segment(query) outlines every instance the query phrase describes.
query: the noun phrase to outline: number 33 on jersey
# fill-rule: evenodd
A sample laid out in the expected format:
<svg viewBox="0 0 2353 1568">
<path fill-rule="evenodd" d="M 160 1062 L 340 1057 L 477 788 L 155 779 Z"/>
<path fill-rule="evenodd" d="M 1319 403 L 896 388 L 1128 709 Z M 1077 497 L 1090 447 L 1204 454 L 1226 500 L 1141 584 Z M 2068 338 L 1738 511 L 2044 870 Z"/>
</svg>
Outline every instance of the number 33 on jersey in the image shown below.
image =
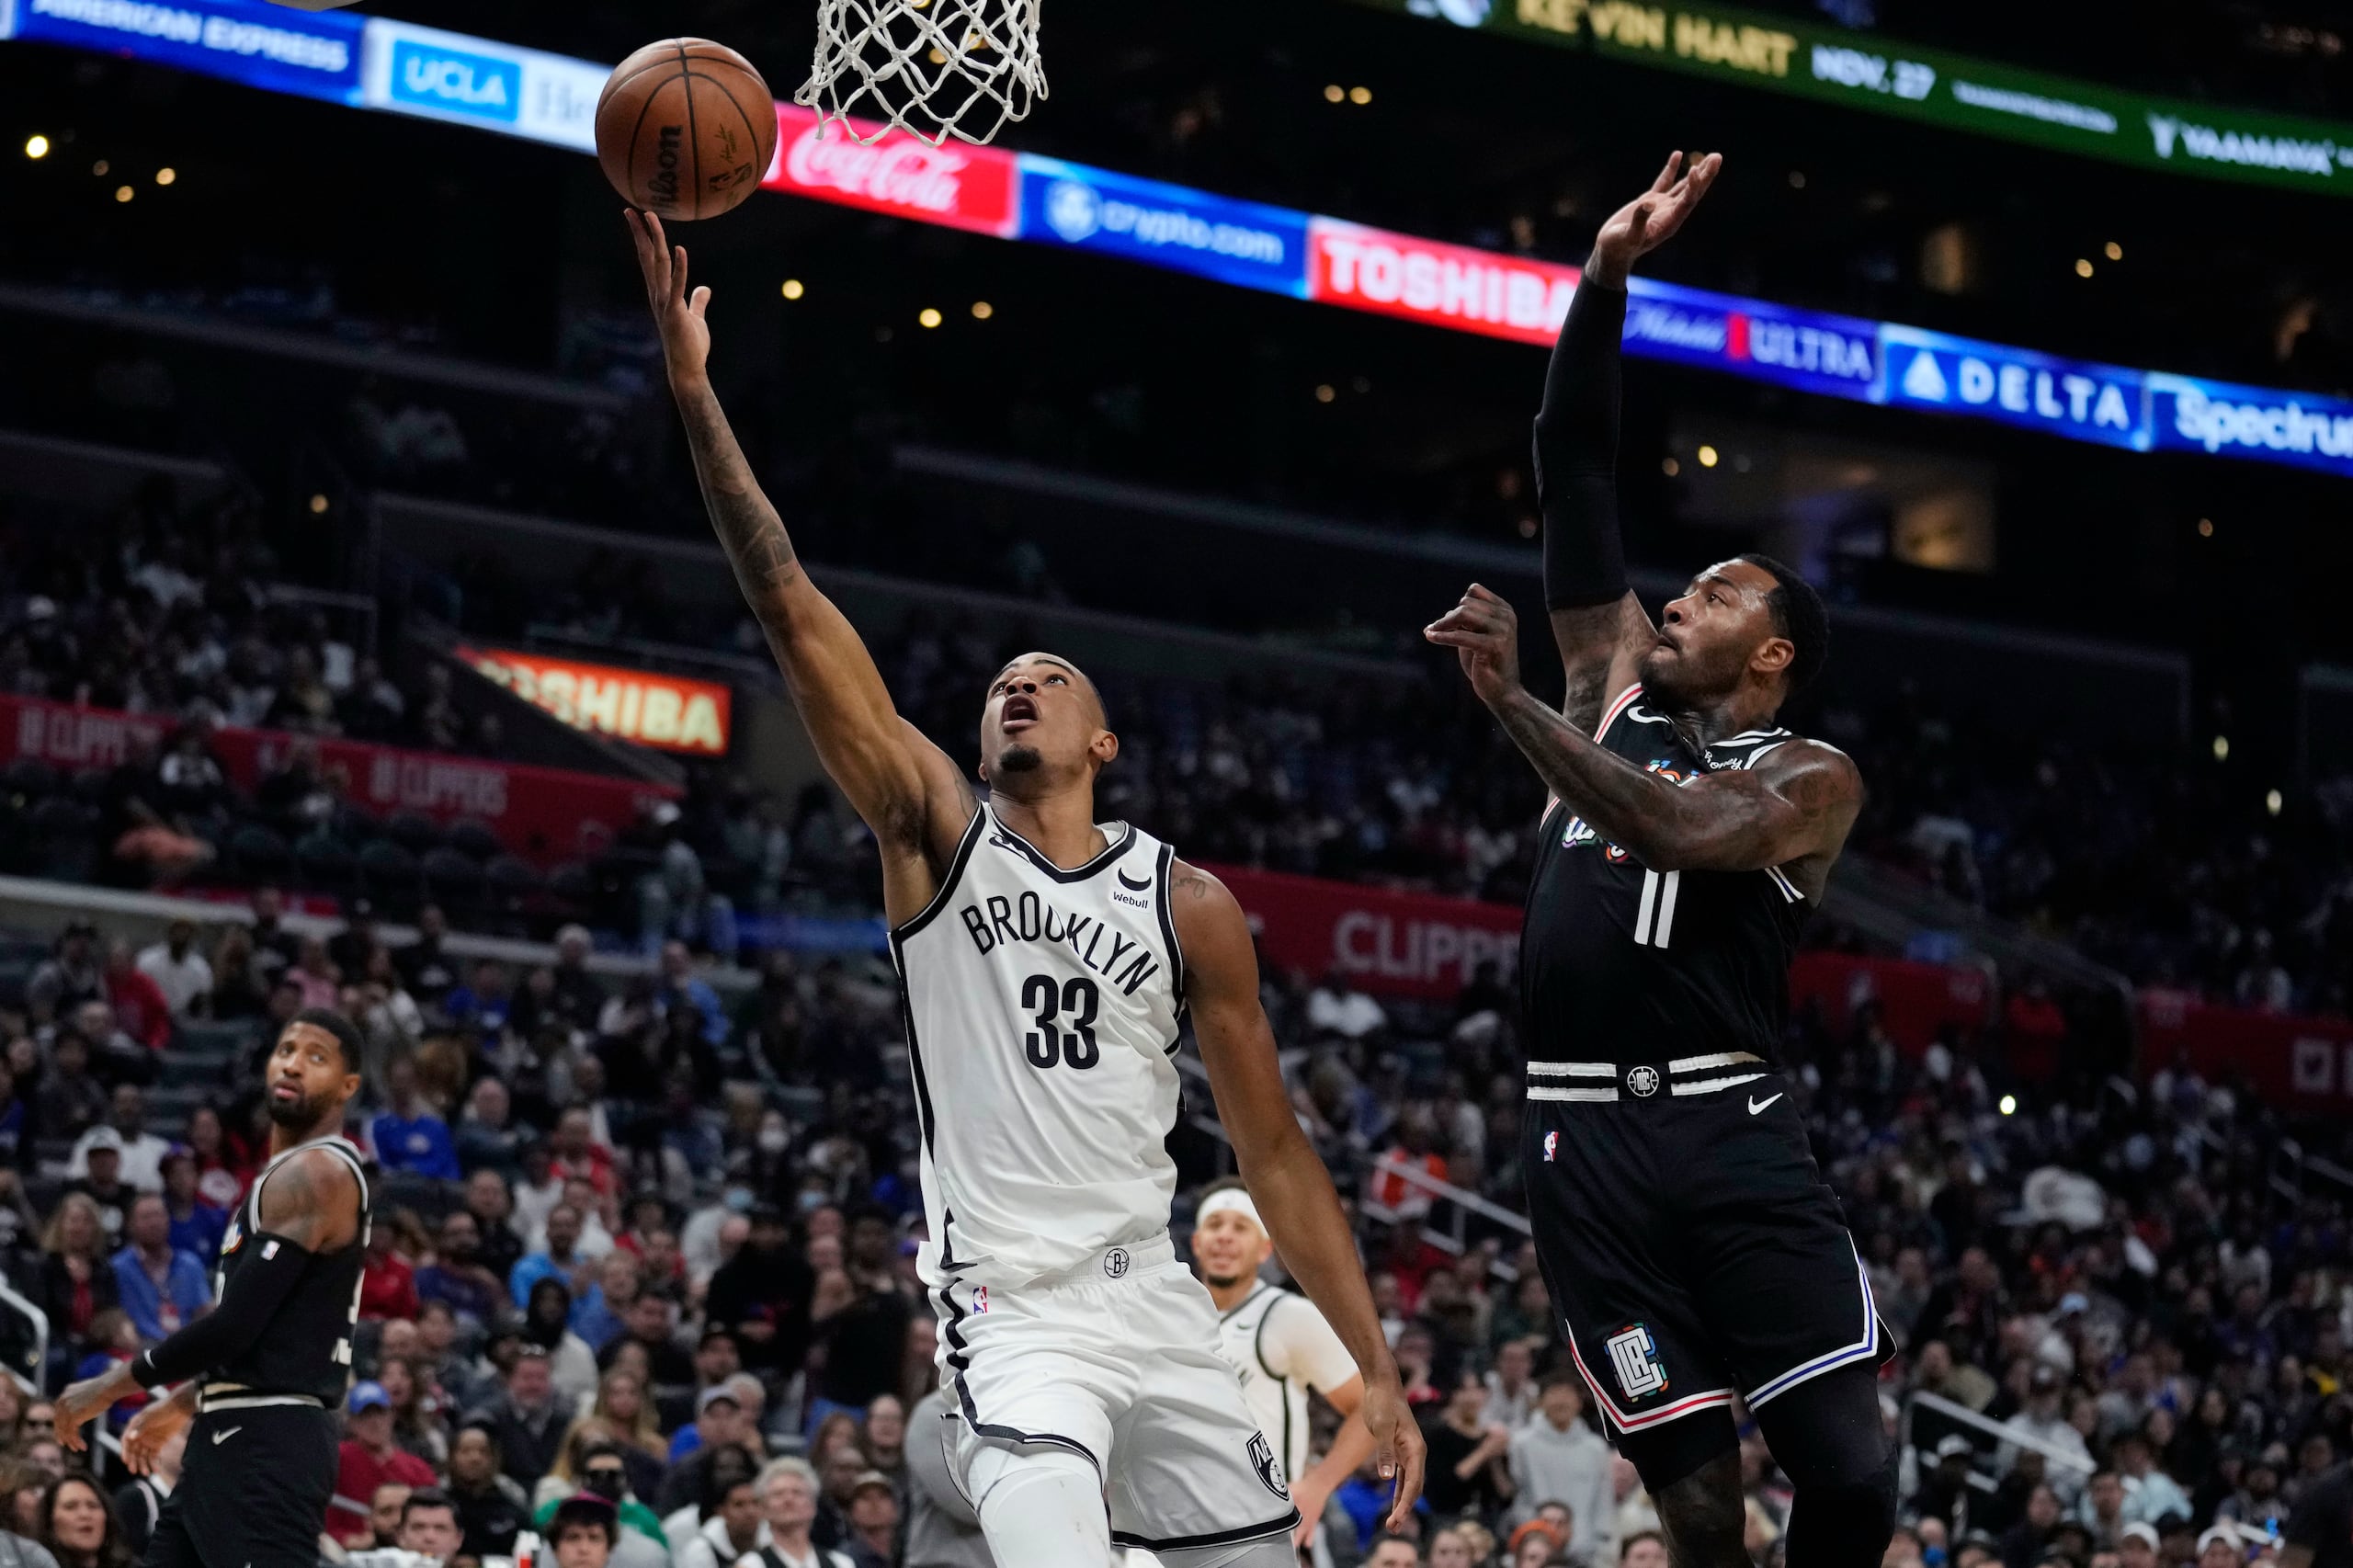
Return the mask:
<svg viewBox="0 0 2353 1568">
<path fill-rule="evenodd" d="M 1178 1108 L 1178 1076 L 1173 1064 L 1182 1008 L 1182 964 L 1168 902 L 1173 849 L 1127 824 L 1106 824 L 1107 847 L 1081 867 L 1062 869 L 981 806 L 933 903 L 892 933 L 892 953 L 904 984 L 907 1030 L 923 1136 L 922 1178 L 930 1232 L 919 1260 L 924 1279 L 1011 1284 L 1062 1271 L 1110 1246 L 1146 1240 L 1165 1233 L 1176 1175 L 1164 1145 Z"/>
</svg>

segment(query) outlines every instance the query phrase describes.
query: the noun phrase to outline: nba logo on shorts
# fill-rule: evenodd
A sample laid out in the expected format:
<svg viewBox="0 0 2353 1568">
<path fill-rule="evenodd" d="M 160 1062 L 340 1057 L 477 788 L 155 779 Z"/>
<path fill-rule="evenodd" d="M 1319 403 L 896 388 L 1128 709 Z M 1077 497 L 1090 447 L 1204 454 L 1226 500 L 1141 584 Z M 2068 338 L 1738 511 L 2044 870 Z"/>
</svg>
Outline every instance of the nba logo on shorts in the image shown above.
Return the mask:
<svg viewBox="0 0 2353 1568">
<path fill-rule="evenodd" d="M 1666 1389 L 1669 1382 L 1658 1359 L 1652 1337 L 1644 1325 L 1636 1323 L 1607 1339 L 1605 1346 L 1621 1389 L 1631 1401 Z"/>
<path fill-rule="evenodd" d="M 1543 1142 L 1543 1160 L 1547 1163 L 1553 1163 L 1556 1158 L 1558 1140 L 1558 1131 L 1547 1131 Z"/>
<path fill-rule="evenodd" d="M 988 1287 L 984 1284 L 975 1286 L 972 1296 L 971 1312 L 975 1315 L 986 1314 L 989 1311 Z"/>
<path fill-rule="evenodd" d="M 1107 1276 L 1115 1280 L 1122 1278 L 1129 1270 L 1131 1262 L 1130 1256 L 1125 1249 L 1114 1247 L 1105 1255 L 1103 1265 Z"/>
</svg>

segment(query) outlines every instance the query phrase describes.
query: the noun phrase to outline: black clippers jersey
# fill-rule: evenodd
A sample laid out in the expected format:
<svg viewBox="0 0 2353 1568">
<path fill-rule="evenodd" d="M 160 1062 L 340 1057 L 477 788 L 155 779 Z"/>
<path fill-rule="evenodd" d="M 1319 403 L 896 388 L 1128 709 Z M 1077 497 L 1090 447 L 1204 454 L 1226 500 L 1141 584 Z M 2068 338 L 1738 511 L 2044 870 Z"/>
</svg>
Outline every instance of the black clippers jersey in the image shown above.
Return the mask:
<svg viewBox="0 0 2353 1568">
<path fill-rule="evenodd" d="M 1529 1055 L 1649 1065 L 1717 1051 L 1745 1051 L 1775 1062 L 1788 1014 L 1787 972 L 1810 907 L 1781 870 L 1653 872 L 1555 800 L 1542 820 L 1524 917 L 1518 975 Z M 1663 715 L 1643 708 L 1637 685 L 1610 704 L 1599 731 L 1599 744 L 1618 756 L 1681 783 L 1707 773 L 1745 768 L 1795 737 L 1782 728 L 1746 732 L 1694 753 Z"/>
<path fill-rule="evenodd" d="M 322 1149 L 349 1163 L 361 1199 L 358 1234 L 352 1244 L 335 1252 L 313 1256 L 302 1278 L 246 1352 L 201 1378 L 208 1399 L 291 1396 L 338 1408 L 348 1391 L 352 1368 L 351 1334 L 357 1316 L 370 1223 L 365 1170 L 354 1149 L 339 1138 L 331 1137 L 295 1146 L 272 1159 L 256 1177 L 226 1230 L 216 1276 L 216 1302 L 231 1277 L 257 1248 L 279 1244 L 259 1235 L 260 1201 L 265 1185 L 285 1161 L 310 1149 Z"/>
</svg>

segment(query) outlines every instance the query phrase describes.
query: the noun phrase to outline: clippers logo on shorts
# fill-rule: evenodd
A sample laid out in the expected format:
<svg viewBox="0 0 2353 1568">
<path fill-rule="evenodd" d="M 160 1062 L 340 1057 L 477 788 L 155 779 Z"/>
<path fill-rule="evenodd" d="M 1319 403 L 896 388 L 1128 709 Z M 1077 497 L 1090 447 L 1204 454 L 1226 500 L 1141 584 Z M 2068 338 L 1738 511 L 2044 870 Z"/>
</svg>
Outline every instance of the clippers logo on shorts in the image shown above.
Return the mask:
<svg viewBox="0 0 2353 1568">
<path fill-rule="evenodd" d="M 1647 1065 L 1639 1065 L 1631 1070 L 1627 1078 L 1627 1087 L 1636 1097 L 1649 1097 L 1656 1093 L 1660 1085 L 1660 1075 L 1654 1068 Z"/>
<path fill-rule="evenodd" d="M 1262 1432 L 1253 1434 L 1248 1449 L 1251 1461 L 1262 1483 L 1278 1497 L 1287 1501 L 1291 1497 L 1269 1441 Z"/>
<path fill-rule="evenodd" d="M 1108 1277 L 1115 1280 L 1122 1278 L 1130 1271 L 1131 1258 L 1126 1249 L 1114 1247 L 1105 1256 L 1103 1267 Z"/>
<path fill-rule="evenodd" d="M 1543 1159 L 1545 1163 L 1553 1163 L 1556 1159 L 1559 1136 L 1557 1131 L 1547 1131 L 1543 1142 Z"/>
<path fill-rule="evenodd" d="M 1608 1337 L 1604 1346 L 1622 1391 L 1629 1400 L 1636 1400 L 1665 1390 L 1669 1381 L 1657 1358 L 1652 1336 L 1644 1324 L 1635 1324 Z"/>
</svg>

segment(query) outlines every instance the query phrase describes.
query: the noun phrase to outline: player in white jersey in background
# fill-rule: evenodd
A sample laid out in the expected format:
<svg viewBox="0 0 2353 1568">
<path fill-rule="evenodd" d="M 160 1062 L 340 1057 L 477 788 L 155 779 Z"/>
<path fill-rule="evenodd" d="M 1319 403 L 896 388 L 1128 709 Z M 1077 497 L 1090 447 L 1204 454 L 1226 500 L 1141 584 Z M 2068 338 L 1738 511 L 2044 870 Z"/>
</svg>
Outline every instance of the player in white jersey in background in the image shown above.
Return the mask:
<svg viewBox="0 0 2353 1568">
<path fill-rule="evenodd" d="M 1287 1265 L 1344 1339 L 1365 1383 L 1361 1410 L 1403 1522 L 1419 1494 L 1423 1449 L 1332 1182 L 1291 1112 L 1259 994 L 1247 920 L 1226 888 L 1133 828 L 1095 824 L 1094 778 L 1119 752 L 1095 687 L 1068 661 L 1036 653 L 1011 662 L 984 694 L 979 736 L 984 805 L 962 769 L 896 712 L 876 664 L 842 612 L 809 581 L 730 429 L 707 375 L 709 289 L 687 290 L 687 253 L 668 245 L 657 218 L 632 211 L 629 222 L 710 519 L 826 771 L 874 834 L 905 998 L 929 1235 L 917 1261 L 939 1312 L 950 1473 L 974 1505 L 995 1560 L 1009 1568 L 1102 1568 L 1114 1542 L 1154 1551 L 1172 1568 L 1290 1568 L 1295 1515 L 1279 1464 L 1217 1351 L 1216 1313 L 1166 1233 L 1176 1175 L 1164 1142 L 1177 1112 L 1177 1021 L 1188 1013 L 1242 1173 L 1273 1214 Z"/>
<path fill-rule="evenodd" d="M 1315 1548 L 1317 1562 L 1330 1562 L 1318 1538 L 1326 1502 L 1375 1449 L 1361 1415 L 1363 1381 L 1347 1348 L 1312 1301 L 1261 1278 L 1260 1271 L 1274 1256 L 1275 1245 L 1244 1183 L 1231 1177 L 1206 1187 L 1197 1209 L 1190 1247 L 1200 1277 L 1219 1312 L 1222 1353 L 1239 1378 L 1250 1414 L 1274 1444 L 1302 1519 L 1295 1540 Z M 1324 1460 L 1310 1468 L 1310 1392 L 1326 1400 L 1344 1419 Z"/>
</svg>

